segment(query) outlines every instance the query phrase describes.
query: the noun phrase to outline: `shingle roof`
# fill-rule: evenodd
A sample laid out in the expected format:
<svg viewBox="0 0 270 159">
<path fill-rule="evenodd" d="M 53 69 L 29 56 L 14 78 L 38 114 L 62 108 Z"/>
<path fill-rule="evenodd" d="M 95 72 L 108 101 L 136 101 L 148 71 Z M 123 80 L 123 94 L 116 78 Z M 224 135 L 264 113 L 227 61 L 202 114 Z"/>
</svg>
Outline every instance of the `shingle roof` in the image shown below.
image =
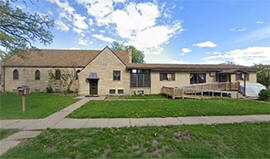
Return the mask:
<svg viewBox="0 0 270 159">
<path fill-rule="evenodd" d="M 30 67 L 84 67 L 96 57 L 96 56 L 102 52 L 99 50 L 62 50 L 44 49 L 39 50 L 28 50 L 23 54 L 27 55 L 22 58 L 16 55 L 12 56 L 8 61 L 3 64 L 4 66 L 13 67 L 11 66 Z M 129 55 L 127 51 L 116 51 L 112 52 L 127 66 L 127 69 L 131 69 L 135 68 L 140 69 L 150 69 L 153 71 L 208 71 L 220 71 L 232 69 L 240 69 L 244 71 L 253 72 L 259 71 L 254 67 L 249 67 L 237 65 L 220 64 L 216 65 L 212 64 L 133 64 L 129 63 Z"/>
<path fill-rule="evenodd" d="M 220 71 L 228 69 L 239 69 L 251 72 L 255 72 L 259 70 L 258 69 L 254 67 L 250 67 L 238 65 L 220 64 L 128 64 L 127 67 L 129 69 L 135 68 L 138 69 L 150 69 L 154 71 L 199 71 L 197 72 L 204 71 Z"/>
<path fill-rule="evenodd" d="M 28 67 L 32 66 L 39 67 L 84 67 L 98 55 L 101 51 L 99 50 L 59 50 L 46 49 L 42 49 L 38 50 L 28 50 L 22 54 L 24 54 L 23 58 L 16 55 L 12 56 L 7 62 L 5 62 L 4 66 L 23 66 Z M 125 51 L 116 51 L 115 54 L 124 64 L 128 63 L 128 53 Z"/>
</svg>

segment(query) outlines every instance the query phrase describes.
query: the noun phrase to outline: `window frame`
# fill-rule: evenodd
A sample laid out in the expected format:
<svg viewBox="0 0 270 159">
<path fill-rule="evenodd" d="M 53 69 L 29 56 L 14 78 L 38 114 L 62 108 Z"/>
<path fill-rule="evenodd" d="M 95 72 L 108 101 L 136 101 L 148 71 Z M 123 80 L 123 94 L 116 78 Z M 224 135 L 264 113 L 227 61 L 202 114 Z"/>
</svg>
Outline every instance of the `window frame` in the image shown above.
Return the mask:
<svg viewBox="0 0 270 159">
<path fill-rule="evenodd" d="M 190 73 L 190 79 L 190 84 L 199 84 L 206 83 L 206 73 Z M 199 80 L 201 74 L 202 76 L 203 74 L 204 80 L 203 78 L 203 82 L 200 82 L 200 78 Z M 192 80 L 191 79 L 192 79 L 191 76 L 192 75 L 193 75 L 195 80 Z"/>
<path fill-rule="evenodd" d="M 56 71 L 55 69 L 55 80 L 61 80 L 61 72 L 58 68 Z"/>
<path fill-rule="evenodd" d="M 122 95 L 124 94 L 124 89 L 118 89 L 117 92 L 117 94 Z M 122 91 L 122 93 L 118 93 L 121 91 Z"/>
<path fill-rule="evenodd" d="M 160 72 L 160 81 L 175 81 L 175 72 Z M 168 75 L 172 76 L 171 77 L 170 79 Z M 163 77 L 167 76 L 166 77 L 166 78 Z"/>
<path fill-rule="evenodd" d="M 41 71 L 37 70 L 35 72 L 35 80 L 40 80 L 41 74 L 40 76 L 40 72 Z"/>
<path fill-rule="evenodd" d="M 109 89 L 109 94 L 111 95 L 115 95 L 116 93 L 116 89 Z M 114 91 L 114 93 L 111 93 L 111 91 Z"/>
<path fill-rule="evenodd" d="M 19 80 L 19 72 L 16 68 L 14 71 L 13 69 L 13 80 Z"/>
<path fill-rule="evenodd" d="M 121 71 L 119 70 L 113 70 L 113 81 L 120 81 L 121 79 Z M 119 76 L 117 77 L 116 78 L 115 73 L 119 73 Z"/>
</svg>

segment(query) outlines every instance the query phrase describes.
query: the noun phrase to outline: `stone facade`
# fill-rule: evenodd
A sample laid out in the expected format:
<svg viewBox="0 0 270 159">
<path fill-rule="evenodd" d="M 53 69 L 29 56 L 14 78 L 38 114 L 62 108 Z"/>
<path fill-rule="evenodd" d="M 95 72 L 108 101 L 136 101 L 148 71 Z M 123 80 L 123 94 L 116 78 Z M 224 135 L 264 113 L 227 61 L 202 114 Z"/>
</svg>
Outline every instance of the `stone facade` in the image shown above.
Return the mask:
<svg viewBox="0 0 270 159">
<path fill-rule="evenodd" d="M 27 67 L 6 67 L 5 70 L 5 91 L 10 92 L 16 92 L 17 87 L 21 86 L 22 85 L 26 85 L 30 86 L 32 92 L 46 92 L 46 89 L 49 85 L 49 73 L 50 71 L 55 72 L 55 70 L 65 71 L 67 70 L 71 71 L 74 69 L 72 68 L 45 68 Z M 19 79 L 17 80 L 13 80 L 13 72 L 14 70 L 18 70 L 19 74 Z M 35 74 L 36 70 L 39 70 L 40 72 L 40 80 L 35 80 Z M 59 91 L 63 91 L 63 90 L 56 81 L 56 85 L 52 86 L 54 90 L 60 89 L 59 90 Z M 71 89 L 74 91 L 75 91 L 78 86 L 77 82 L 75 81 Z M 75 69 L 79 69 L 81 68 L 77 68 Z"/>
<path fill-rule="evenodd" d="M 130 88 L 130 70 L 127 69 L 127 65 L 131 63 L 131 52 L 128 52 L 128 56 L 127 61 L 123 62 L 123 58 L 119 58 L 119 54 L 117 54 L 111 50 L 107 47 L 106 47 L 101 51 L 91 60 L 82 67 L 78 67 L 74 68 L 70 67 L 52 67 L 24 66 L 18 67 L 12 66 L 7 66 L 2 69 L 2 79 L 4 76 L 5 91 L 10 92 L 16 91 L 16 88 L 22 85 L 26 85 L 30 86 L 32 92 L 46 92 L 46 88 L 51 84 L 49 81 L 49 73 L 50 71 L 54 72 L 58 69 L 63 72 L 68 71 L 81 70 L 78 74 L 78 78 L 73 84 L 71 88 L 72 91 L 78 91 L 79 95 L 89 95 L 90 89 L 88 77 L 90 73 L 96 73 L 99 79 L 98 82 L 98 95 L 110 95 L 110 90 L 115 90 L 115 95 L 119 95 L 118 90 L 124 91 L 120 95 L 131 95 L 137 93 L 140 91 L 144 91 L 145 94 L 160 94 L 162 86 L 175 87 L 181 87 L 190 85 L 190 72 L 176 72 L 168 71 L 174 73 L 175 73 L 175 81 L 160 81 L 160 71 L 151 71 L 150 74 L 151 83 L 151 87 L 147 88 Z M 207 72 L 199 72 L 202 73 L 206 73 L 206 83 L 216 82 L 216 76 L 210 76 L 210 73 L 206 71 Z M 256 83 L 257 79 L 256 72 L 249 72 L 249 81 L 246 82 Z M 113 71 L 120 71 L 121 76 L 120 80 L 113 80 Z M 19 75 L 19 80 L 13 80 L 13 71 L 18 69 Z M 56 81 L 56 85 L 52 85 L 54 91 L 56 90 L 63 91 L 59 84 L 59 81 Z M 40 80 L 35 80 L 35 73 L 36 69 L 40 71 Z M 235 74 L 231 74 L 231 81 L 233 82 L 237 80 Z"/>
<path fill-rule="evenodd" d="M 105 48 L 99 55 L 82 70 L 79 74 L 79 94 L 82 95 L 88 95 L 89 93 L 89 81 L 87 80 L 86 79 L 90 73 L 97 73 L 99 79 L 98 82 L 98 94 L 101 95 L 108 95 L 110 89 L 115 89 L 116 91 L 116 96 L 118 93 L 118 89 L 124 90 L 124 94 L 130 94 L 130 74 L 125 65 L 109 48 Z M 113 78 L 113 71 L 120 71 L 121 73 L 121 79 L 118 81 L 114 81 Z"/>
</svg>

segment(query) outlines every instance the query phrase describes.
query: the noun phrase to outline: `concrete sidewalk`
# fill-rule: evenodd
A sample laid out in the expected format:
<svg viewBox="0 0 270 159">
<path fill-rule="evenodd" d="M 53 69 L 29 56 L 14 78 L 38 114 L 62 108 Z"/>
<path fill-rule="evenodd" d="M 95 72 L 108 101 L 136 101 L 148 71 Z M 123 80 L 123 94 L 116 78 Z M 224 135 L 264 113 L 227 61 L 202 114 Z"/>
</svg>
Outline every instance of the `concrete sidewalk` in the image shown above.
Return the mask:
<svg viewBox="0 0 270 159">
<path fill-rule="evenodd" d="M 83 98 L 77 102 L 67 107 L 62 110 L 51 115 L 43 119 L 16 120 L 0 120 L 0 129 L 18 129 L 22 130 L 0 141 L 0 155 L 19 144 L 23 139 L 35 137 L 41 133 L 41 130 L 44 130 L 48 128 L 55 129 L 67 129 L 90 128 L 117 128 L 122 127 L 145 126 L 157 126 L 180 125 L 205 124 L 218 124 L 231 123 L 254 122 L 263 122 L 270 121 L 270 115 L 252 115 L 230 116 L 207 116 L 185 117 L 178 117 L 156 118 L 109 118 L 87 119 L 73 119 L 65 118 L 66 116 L 86 103 L 91 100 L 104 100 L 105 97 L 96 97 L 94 98 Z"/>
<path fill-rule="evenodd" d="M 93 128 L 113 128 L 139 126 L 157 126 L 178 125 L 182 125 L 205 124 L 220 124 L 231 123 L 254 122 L 265 122 L 270 121 L 270 115 L 243 115 L 239 116 L 205 116 L 183 117 L 178 117 L 156 118 L 108 118 L 86 119 L 78 119 L 62 118 L 60 119 L 56 116 L 52 118 L 47 119 L 31 120 L 12 120 L 1 121 L 1 129 L 8 129 L 13 128 L 25 130 L 40 130 L 49 128 L 54 129 L 64 129 Z"/>
<path fill-rule="evenodd" d="M 73 111 L 79 108 L 86 103 L 91 100 L 104 100 L 105 97 L 97 97 L 93 98 L 83 98 L 77 102 L 47 117 L 43 119 L 39 119 L 19 120 L 0 120 L 0 129 L 18 129 L 22 130 L 8 137 L 1 140 L 0 141 L 0 155 L 4 154 L 6 152 L 17 145 L 22 141 L 27 138 L 33 138 L 37 136 L 42 132 L 38 130 L 43 130 L 49 128 L 50 128 L 57 124 L 61 121 L 69 114 Z M 35 130 L 36 131 L 31 131 L 31 130 Z"/>
</svg>

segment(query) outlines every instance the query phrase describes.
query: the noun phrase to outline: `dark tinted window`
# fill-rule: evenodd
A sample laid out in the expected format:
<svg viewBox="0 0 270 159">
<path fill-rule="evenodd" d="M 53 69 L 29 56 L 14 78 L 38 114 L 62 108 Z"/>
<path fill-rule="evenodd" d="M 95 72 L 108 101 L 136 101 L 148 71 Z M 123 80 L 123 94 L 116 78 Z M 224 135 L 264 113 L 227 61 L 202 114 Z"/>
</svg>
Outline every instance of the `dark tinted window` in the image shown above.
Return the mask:
<svg viewBox="0 0 270 159">
<path fill-rule="evenodd" d="M 205 83 L 206 83 L 206 74 L 204 73 L 191 73 L 190 76 L 190 84 Z"/>
<path fill-rule="evenodd" d="M 121 76 L 121 75 L 120 71 L 113 71 L 113 80 L 120 80 Z"/>
<path fill-rule="evenodd" d="M 13 80 L 18 80 L 19 78 L 19 73 L 17 69 L 16 68 L 13 72 Z"/>
<path fill-rule="evenodd" d="M 41 71 L 37 70 L 35 72 L 35 80 L 40 80 L 40 72 Z"/>
</svg>

